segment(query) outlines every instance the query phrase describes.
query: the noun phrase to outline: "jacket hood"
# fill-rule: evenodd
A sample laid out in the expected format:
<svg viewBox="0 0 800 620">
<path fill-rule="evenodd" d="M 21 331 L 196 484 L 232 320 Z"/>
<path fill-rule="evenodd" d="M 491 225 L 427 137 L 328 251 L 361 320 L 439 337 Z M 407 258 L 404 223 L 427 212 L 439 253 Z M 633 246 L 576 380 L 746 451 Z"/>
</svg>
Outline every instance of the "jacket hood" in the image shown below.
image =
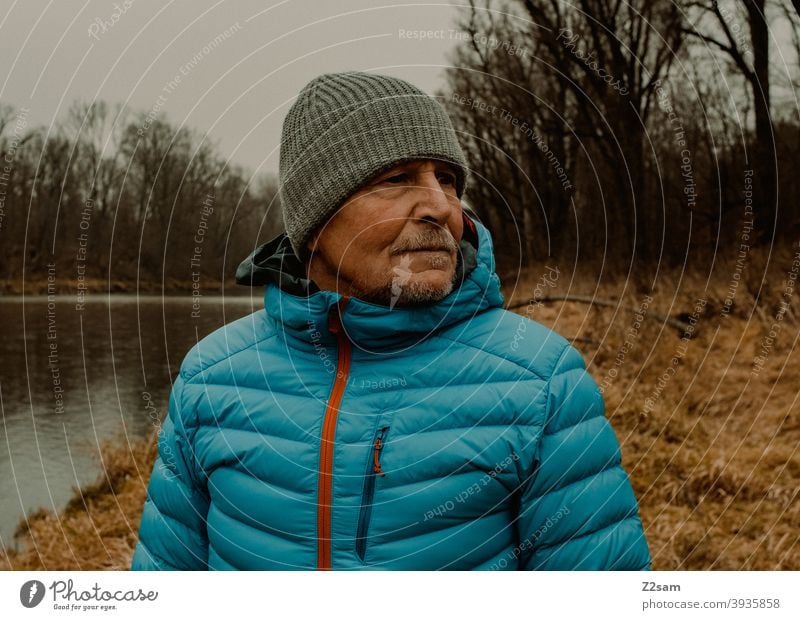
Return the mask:
<svg viewBox="0 0 800 620">
<path fill-rule="evenodd" d="M 484 225 L 464 212 L 464 231 L 459 247 L 455 285 L 450 294 L 435 303 L 418 306 L 392 307 L 369 302 L 333 291 L 321 290 L 314 281 L 306 277 L 304 265 L 295 254 L 285 232 L 256 248 L 236 269 L 236 282 L 243 285 L 265 286 L 265 309 L 270 320 L 275 321 L 288 337 L 294 337 L 315 344 L 329 344 L 337 339 L 330 327 L 330 314 L 338 310 L 343 331 L 353 344 L 374 353 L 389 348 L 411 346 L 435 332 L 472 316 L 490 307 L 503 307 L 504 301 L 497 275 L 491 235 Z"/>
</svg>

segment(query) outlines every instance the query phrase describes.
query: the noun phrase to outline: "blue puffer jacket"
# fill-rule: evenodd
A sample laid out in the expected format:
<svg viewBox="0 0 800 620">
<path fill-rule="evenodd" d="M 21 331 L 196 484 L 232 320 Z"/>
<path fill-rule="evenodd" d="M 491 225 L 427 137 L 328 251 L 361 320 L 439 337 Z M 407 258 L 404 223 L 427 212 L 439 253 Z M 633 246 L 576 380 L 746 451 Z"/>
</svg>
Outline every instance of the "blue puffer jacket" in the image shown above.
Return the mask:
<svg viewBox="0 0 800 620">
<path fill-rule="evenodd" d="M 305 276 L 284 234 L 259 248 L 236 272 L 239 282 L 266 285 L 264 309 L 232 322 L 200 341 L 187 355 L 174 382 L 132 564 L 132 569 L 267 569 L 650 570 L 650 556 L 636 502 L 598 386 L 585 369 L 583 358 L 563 337 L 536 322 L 505 310 L 487 228 L 466 215 L 459 264 L 460 284 L 443 301 L 423 307 L 387 307 L 320 289 Z"/>
</svg>

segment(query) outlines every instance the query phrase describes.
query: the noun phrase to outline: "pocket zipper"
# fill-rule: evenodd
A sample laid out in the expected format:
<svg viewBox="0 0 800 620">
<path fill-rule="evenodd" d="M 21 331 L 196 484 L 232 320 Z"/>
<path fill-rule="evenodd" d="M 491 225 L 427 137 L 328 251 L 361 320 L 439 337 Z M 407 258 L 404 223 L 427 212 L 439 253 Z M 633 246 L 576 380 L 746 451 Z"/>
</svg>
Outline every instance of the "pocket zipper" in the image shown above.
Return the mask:
<svg viewBox="0 0 800 620">
<path fill-rule="evenodd" d="M 364 560 L 366 549 L 366 538 L 372 507 L 376 478 L 378 475 L 385 476 L 380 463 L 380 453 L 384 445 L 383 441 L 389 426 L 384 426 L 376 434 L 375 439 L 372 445 L 372 459 L 370 459 L 365 475 L 361 507 L 359 515 L 356 539 L 356 551 L 360 559 Z"/>
</svg>

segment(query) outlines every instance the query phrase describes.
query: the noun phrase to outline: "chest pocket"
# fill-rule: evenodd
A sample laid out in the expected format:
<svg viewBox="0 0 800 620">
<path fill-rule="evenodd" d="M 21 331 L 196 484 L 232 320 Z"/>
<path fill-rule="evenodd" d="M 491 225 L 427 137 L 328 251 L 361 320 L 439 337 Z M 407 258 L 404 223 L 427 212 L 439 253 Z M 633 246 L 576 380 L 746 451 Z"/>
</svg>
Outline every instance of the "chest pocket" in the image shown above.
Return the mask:
<svg viewBox="0 0 800 620">
<path fill-rule="evenodd" d="M 380 477 L 385 477 L 380 461 L 385 439 L 389 429 L 388 423 L 380 426 L 375 434 L 371 447 L 364 478 L 360 509 L 357 523 L 356 542 L 356 552 L 359 558 L 363 561 L 365 557 L 368 531 L 374 501 L 376 481 Z"/>
<path fill-rule="evenodd" d="M 393 557 L 426 553 L 424 546 L 431 544 L 429 534 L 458 525 L 466 526 L 484 518 L 491 528 L 508 528 L 515 492 L 519 485 L 518 467 L 520 459 L 510 438 L 515 435 L 513 429 L 497 426 L 425 431 L 404 435 L 397 430 L 401 423 L 396 419 L 379 423 L 374 431 L 365 467 L 355 537 L 355 551 L 360 561 L 368 563 L 372 560 L 391 565 Z M 454 557 L 465 551 L 453 548 Z M 415 561 L 419 567 L 422 555 L 417 555 Z"/>
</svg>

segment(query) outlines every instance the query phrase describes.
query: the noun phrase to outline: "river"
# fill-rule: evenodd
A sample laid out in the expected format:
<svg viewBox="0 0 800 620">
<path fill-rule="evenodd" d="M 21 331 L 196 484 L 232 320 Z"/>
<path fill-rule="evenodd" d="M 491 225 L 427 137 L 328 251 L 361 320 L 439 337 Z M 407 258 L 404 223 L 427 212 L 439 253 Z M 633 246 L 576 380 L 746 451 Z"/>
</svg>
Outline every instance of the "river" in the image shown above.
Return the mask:
<svg viewBox="0 0 800 620">
<path fill-rule="evenodd" d="M 37 508 L 60 511 L 77 488 L 96 480 L 101 471 L 98 445 L 102 439 L 120 437 L 141 438 L 149 435 L 165 413 L 171 384 L 186 353 L 199 339 L 225 324 L 263 308 L 263 288 L 252 288 L 240 296 L 167 297 L 158 295 L 114 294 L 87 294 L 82 307 L 75 296 L 0 296 L 0 411 L 2 415 L 0 462 L 0 547 L 16 548 L 13 533 L 23 515 Z"/>
</svg>

